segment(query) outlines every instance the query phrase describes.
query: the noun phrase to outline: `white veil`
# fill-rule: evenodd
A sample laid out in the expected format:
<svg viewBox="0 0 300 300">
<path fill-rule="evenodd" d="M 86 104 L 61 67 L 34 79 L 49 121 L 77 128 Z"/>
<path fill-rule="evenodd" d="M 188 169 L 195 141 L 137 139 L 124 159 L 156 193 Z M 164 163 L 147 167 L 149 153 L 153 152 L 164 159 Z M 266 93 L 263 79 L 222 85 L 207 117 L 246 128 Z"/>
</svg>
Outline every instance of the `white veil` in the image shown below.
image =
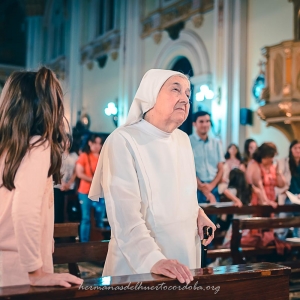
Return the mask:
<svg viewBox="0 0 300 300">
<path fill-rule="evenodd" d="M 183 76 L 183 74 L 179 72 L 169 70 L 155 69 L 151 69 L 146 72 L 142 79 L 138 89 L 131 105 L 126 122 L 123 126 L 128 126 L 138 122 L 142 119 L 144 114 L 152 108 L 154 107 L 159 92 L 164 83 L 172 76 L 177 75 Z M 104 196 L 103 190 L 101 185 L 103 173 L 103 162 L 106 158 L 106 151 L 109 149 L 105 149 L 105 145 L 104 144 L 92 182 L 91 187 L 89 193 L 89 198 L 95 201 L 99 201 L 99 198 L 103 198 Z"/>
</svg>

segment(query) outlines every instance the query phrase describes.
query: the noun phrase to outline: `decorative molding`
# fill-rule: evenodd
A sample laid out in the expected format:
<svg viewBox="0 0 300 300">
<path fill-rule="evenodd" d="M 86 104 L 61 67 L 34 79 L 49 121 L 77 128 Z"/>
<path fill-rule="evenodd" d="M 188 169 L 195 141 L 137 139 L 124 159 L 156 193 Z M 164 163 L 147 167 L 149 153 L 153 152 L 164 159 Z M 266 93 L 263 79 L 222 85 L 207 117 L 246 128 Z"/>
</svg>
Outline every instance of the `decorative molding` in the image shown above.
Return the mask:
<svg viewBox="0 0 300 300">
<path fill-rule="evenodd" d="M 45 6 L 45 0 L 25 0 L 25 10 L 26 14 L 28 17 L 33 16 L 41 16 L 44 14 Z"/>
<path fill-rule="evenodd" d="M 87 68 L 90 70 L 92 70 L 94 66 L 94 62 L 92 61 L 90 61 L 86 63 Z"/>
<path fill-rule="evenodd" d="M 81 47 L 81 62 L 82 64 L 86 63 L 90 63 L 92 61 L 97 60 L 99 65 L 103 65 L 104 68 L 109 53 L 114 61 L 118 58 L 118 52 L 120 45 L 120 30 L 113 30 L 102 36 L 94 40 L 85 46 Z M 103 58 L 106 57 L 106 59 Z"/>
<path fill-rule="evenodd" d="M 63 80 L 66 78 L 67 66 L 67 61 L 65 56 L 60 56 L 46 64 L 48 65 L 47 66 L 56 74 L 59 79 Z"/>
<path fill-rule="evenodd" d="M 169 32 L 170 38 L 178 37 L 179 33 L 185 26 L 180 26 L 177 28 L 178 24 L 183 23 L 190 19 L 192 19 L 194 25 L 197 29 L 202 25 L 203 21 L 203 14 L 213 9 L 214 4 L 214 0 L 180 0 L 182 1 L 177 1 L 171 5 L 165 7 L 161 6 L 155 11 L 151 13 L 141 20 L 142 26 L 142 32 L 141 37 L 144 38 L 151 35 L 155 32 L 165 30 Z M 170 27 L 174 34 L 170 35 Z M 174 29 L 175 27 L 177 32 L 179 30 L 177 34 L 174 33 Z"/>
<path fill-rule="evenodd" d="M 100 68 L 104 68 L 106 64 L 108 58 L 107 54 L 102 55 L 101 57 L 99 57 L 96 59 L 98 63 L 98 65 Z"/>
<path fill-rule="evenodd" d="M 157 44 L 159 44 L 161 42 L 162 36 L 162 32 L 158 31 L 160 32 L 155 32 L 152 37 L 153 37 L 154 42 Z"/>
<path fill-rule="evenodd" d="M 198 14 L 192 17 L 192 21 L 194 25 L 195 28 L 200 28 L 202 26 L 204 19 L 203 15 L 202 14 Z"/>
<path fill-rule="evenodd" d="M 113 51 L 115 52 L 111 52 L 111 57 L 113 61 L 117 60 L 118 56 L 118 51 Z"/>
<path fill-rule="evenodd" d="M 291 141 L 300 138 L 300 90 L 298 87 L 298 83 L 300 75 L 300 67 L 298 64 L 300 61 L 300 41 L 286 41 L 270 47 L 265 47 L 262 52 L 266 59 L 266 87 L 263 91 L 261 98 L 261 105 L 257 111 L 258 116 L 267 123 L 267 125 L 275 128 L 280 131 Z"/>
<path fill-rule="evenodd" d="M 202 40 L 196 33 L 189 29 L 180 31 L 180 38 L 174 41 L 166 39 L 159 47 L 159 49 L 156 53 L 156 55 L 152 64 L 154 68 L 170 68 L 174 63 L 178 56 L 185 56 L 190 62 L 193 68 L 194 73 L 194 77 L 199 75 L 203 75 L 205 76 L 211 73 L 209 57 L 205 44 Z"/>
</svg>

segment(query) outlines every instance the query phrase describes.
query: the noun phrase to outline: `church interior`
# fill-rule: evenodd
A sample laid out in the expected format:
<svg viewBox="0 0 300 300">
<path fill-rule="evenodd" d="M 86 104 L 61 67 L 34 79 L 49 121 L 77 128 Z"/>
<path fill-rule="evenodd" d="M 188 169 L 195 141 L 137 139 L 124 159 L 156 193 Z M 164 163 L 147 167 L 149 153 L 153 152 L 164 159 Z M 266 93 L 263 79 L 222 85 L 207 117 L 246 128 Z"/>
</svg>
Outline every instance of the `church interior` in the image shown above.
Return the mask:
<svg viewBox="0 0 300 300">
<path fill-rule="evenodd" d="M 180 72 L 186 75 L 190 81 L 189 111 L 185 121 L 179 127 L 191 140 L 195 160 L 200 158 L 208 161 L 206 165 L 217 159 L 199 154 L 193 144 L 192 135 L 202 142 L 201 129 L 197 124 L 199 119 L 209 117 L 210 125 L 204 135 L 208 142 L 216 141 L 220 147 L 220 158 L 217 162 L 225 165 L 215 188 L 218 194 L 211 200 L 198 201 L 200 206 L 217 227 L 212 244 L 202 247 L 201 268 L 194 270 L 193 276 L 204 289 L 170 292 L 168 297 L 179 299 L 197 299 L 203 295 L 208 299 L 300 299 L 300 167 L 300 0 L 0 0 L 0 93 L 11 73 L 22 70 L 36 70 L 44 65 L 54 72 L 63 88 L 65 116 L 70 128 L 74 158 L 74 188 L 68 193 L 54 185 L 55 222 L 54 227 L 55 248 L 53 258 L 55 272 L 69 272 L 84 279 L 92 286 L 123 286 L 140 281 L 148 287 L 160 285 L 163 277 L 153 274 L 137 274 L 124 276 L 101 277 L 112 229 L 106 213 L 104 198 L 97 206 L 84 204 L 81 194 L 88 195 L 81 184 L 84 179 L 77 166 L 87 143 L 103 143 L 115 130 L 124 126 L 132 103 L 144 74 L 151 69 L 162 69 Z M 0 299 L 40 299 L 44 297 L 50 299 L 95 299 L 99 297 L 114 299 L 143 297 L 147 299 L 164 297 L 164 291 L 135 291 L 81 290 L 75 287 L 63 289 L 55 288 L 30 288 L 23 286 L 4 288 L 0 286 Z M 268 201 L 258 204 L 245 191 L 256 183 L 254 173 L 259 171 L 264 196 Z M 282 175 L 286 189 L 280 191 L 280 184 L 273 184 L 270 177 L 273 171 L 265 171 L 263 161 L 272 157 L 270 170 L 274 167 L 275 179 Z M 88 209 L 90 233 L 83 237 L 83 213 Z M 255 239 L 247 240 L 243 234 L 256 231 Z M 259 170 L 250 171 L 253 158 L 257 163 Z M 211 181 L 199 177 L 196 163 L 196 174 L 205 185 Z M 291 168 L 287 176 L 285 172 L 286 166 Z M 171 278 L 166 285 L 175 285 Z M 258 148 L 260 157 L 255 159 Z M 293 170 L 291 160 L 296 162 Z M 49 291 L 54 297 L 46 296 Z"/>
</svg>

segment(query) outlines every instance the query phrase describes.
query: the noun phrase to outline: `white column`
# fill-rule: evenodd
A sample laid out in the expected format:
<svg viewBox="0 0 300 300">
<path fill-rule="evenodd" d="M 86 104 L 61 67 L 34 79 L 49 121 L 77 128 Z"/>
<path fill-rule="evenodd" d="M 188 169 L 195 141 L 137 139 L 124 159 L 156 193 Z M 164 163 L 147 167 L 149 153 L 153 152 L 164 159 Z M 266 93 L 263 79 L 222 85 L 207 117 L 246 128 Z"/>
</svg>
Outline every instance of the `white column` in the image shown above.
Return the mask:
<svg viewBox="0 0 300 300">
<path fill-rule="evenodd" d="M 70 53 L 67 53 L 68 63 L 68 87 L 70 106 L 70 123 L 73 127 L 75 125 L 80 113 L 82 105 L 82 76 L 80 60 L 80 51 L 81 23 L 81 19 L 80 6 L 82 2 L 79 0 L 71 0 L 70 31 L 70 43 L 68 49 Z"/>
<path fill-rule="evenodd" d="M 212 121 L 214 125 L 214 130 L 215 134 L 223 140 L 226 130 L 222 129 L 222 122 L 227 122 L 227 116 L 226 112 L 222 112 L 222 106 L 221 108 L 222 99 L 220 94 L 219 96 L 219 88 L 222 87 L 222 69 L 223 71 L 222 62 L 222 56 L 223 34 L 222 27 L 219 26 L 219 10 L 220 0 L 214 0 L 214 8 L 213 12 L 214 16 L 213 37 L 213 57 L 211 65 L 212 65 L 212 84 L 216 99 L 212 100 L 211 107 L 211 115 Z"/>
<path fill-rule="evenodd" d="M 240 108 L 246 107 L 246 96 L 248 92 L 246 88 L 247 64 L 247 14 L 248 0 L 234 0 L 234 21 L 233 32 L 234 36 L 233 51 L 233 94 L 231 107 L 232 111 L 232 119 L 231 123 L 232 133 L 232 142 L 242 146 L 245 140 L 246 128 L 245 126 L 240 125 Z"/>
<path fill-rule="evenodd" d="M 27 17 L 27 47 L 26 68 L 29 69 L 35 69 L 39 67 L 42 63 L 43 39 L 43 35 L 42 16 L 29 16 L 31 17 Z"/>
<path fill-rule="evenodd" d="M 233 57 L 233 4 L 234 0 L 224 0 L 223 15 L 223 41 L 222 50 L 223 80 L 221 92 L 222 93 L 221 106 L 224 118 L 222 120 L 222 139 L 224 148 L 230 143 L 232 139 L 231 124 L 232 116 L 233 118 L 232 111 L 233 83 L 233 69 L 232 67 Z"/>
<path fill-rule="evenodd" d="M 214 104 L 214 109 L 220 111 L 221 127 L 221 136 L 224 148 L 230 143 L 235 143 L 241 146 L 245 137 L 245 127 L 240 125 L 240 108 L 246 106 L 246 78 L 247 56 L 247 0 L 224 0 L 223 5 L 223 23 L 219 26 L 219 14 L 217 8 L 219 4 L 218 0 L 215 1 L 215 24 L 216 29 L 214 34 L 215 48 L 213 72 L 215 76 L 215 87 L 221 86 L 221 93 L 220 106 Z"/>
<path fill-rule="evenodd" d="M 128 1 L 119 0 L 120 14 L 120 28 L 121 32 L 120 55 L 120 69 L 119 106 L 119 125 L 123 125 L 126 120 L 129 109 L 141 79 L 144 72 L 142 68 L 142 52 L 143 54 L 142 42 L 140 36 L 140 0 L 126 0 Z"/>
</svg>

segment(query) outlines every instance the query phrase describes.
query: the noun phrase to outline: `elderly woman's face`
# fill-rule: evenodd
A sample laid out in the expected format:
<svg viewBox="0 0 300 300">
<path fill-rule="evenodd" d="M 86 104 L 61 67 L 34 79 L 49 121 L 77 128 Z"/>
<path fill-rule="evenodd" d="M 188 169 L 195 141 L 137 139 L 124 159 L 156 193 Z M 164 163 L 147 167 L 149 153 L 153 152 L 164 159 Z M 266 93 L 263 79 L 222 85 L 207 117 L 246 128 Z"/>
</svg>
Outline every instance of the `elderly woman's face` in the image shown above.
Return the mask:
<svg viewBox="0 0 300 300">
<path fill-rule="evenodd" d="M 156 103 L 154 107 L 156 112 L 162 120 L 167 121 L 178 123 L 179 127 L 187 118 L 190 106 L 189 102 L 190 94 L 190 84 L 188 80 L 182 77 L 176 75 L 171 77 L 165 82 L 160 91 L 157 97 Z"/>
</svg>

